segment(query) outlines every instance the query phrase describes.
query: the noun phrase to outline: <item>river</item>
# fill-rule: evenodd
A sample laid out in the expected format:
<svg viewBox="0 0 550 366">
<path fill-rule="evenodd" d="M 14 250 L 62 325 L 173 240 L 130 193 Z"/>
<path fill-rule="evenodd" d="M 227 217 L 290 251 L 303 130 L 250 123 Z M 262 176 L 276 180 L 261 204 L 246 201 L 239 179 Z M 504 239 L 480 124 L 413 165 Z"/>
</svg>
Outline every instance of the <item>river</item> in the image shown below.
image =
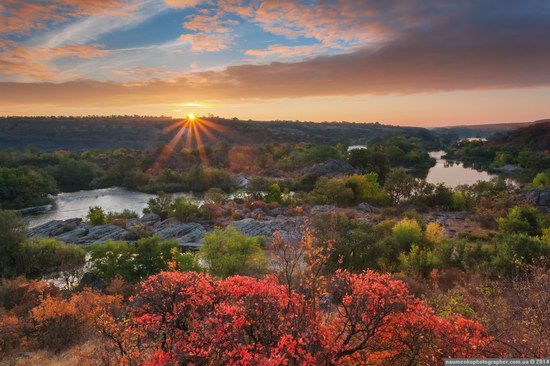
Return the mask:
<svg viewBox="0 0 550 366">
<path fill-rule="evenodd" d="M 42 214 L 25 216 L 30 228 L 53 220 L 65 220 L 71 218 L 83 218 L 87 215 L 89 207 L 100 206 L 105 212 L 112 211 L 121 211 L 125 209 L 133 210 L 141 215 L 143 210 L 147 205 L 149 199 L 156 195 L 139 192 L 131 191 L 121 188 L 108 188 L 104 189 L 99 189 L 66 193 L 60 193 L 53 198 L 54 202 L 54 209 L 48 212 Z M 185 196 L 197 205 L 203 203 L 203 195 L 195 195 L 188 193 L 178 193 L 173 195 L 174 197 Z"/>
<path fill-rule="evenodd" d="M 462 184 L 472 184 L 478 181 L 488 181 L 497 176 L 483 171 L 479 171 L 475 169 L 464 166 L 462 162 L 451 161 L 441 158 L 446 153 L 443 151 L 434 151 L 429 153 L 430 157 L 436 159 L 436 165 L 430 168 L 426 177 L 427 182 L 436 184 L 441 183 L 451 188 L 455 187 Z"/>
<path fill-rule="evenodd" d="M 100 206 L 105 212 L 112 211 L 121 211 L 125 209 L 129 209 L 141 214 L 149 199 L 156 195 L 132 191 L 121 188 L 108 188 L 67 193 L 61 193 L 54 197 L 54 209 L 45 213 L 25 217 L 30 228 L 54 220 L 64 220 L 77 217 L 83 218 L 87 215 L 89 207 Z M 470 184 L 480 181 L 487 181 L 496 176 L 485 172 L 466 167 L 461 162 L 452 162 L 441 158 L 445 151 L 433 151 L 429 155 L 437 160 L 436 165 L 429 169 L 426 180 L 431 183 L 442 183 L 449 187 L 453 188 L 461 184 Z M 204 194 L 176 193 L 174 197 L 184 196 L 199 206 L 204 200 Z M 361 146 L 355 148 L 365 148 Z"/>
</svg>

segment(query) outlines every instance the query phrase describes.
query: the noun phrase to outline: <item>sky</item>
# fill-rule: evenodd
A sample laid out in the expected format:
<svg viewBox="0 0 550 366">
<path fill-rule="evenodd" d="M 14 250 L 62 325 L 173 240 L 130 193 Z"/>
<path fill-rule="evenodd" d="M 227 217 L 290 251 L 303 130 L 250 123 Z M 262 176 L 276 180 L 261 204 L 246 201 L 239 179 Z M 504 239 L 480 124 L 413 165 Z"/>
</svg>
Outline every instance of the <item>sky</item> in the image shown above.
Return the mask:
<svg viewBox="0 0 550 366">
<path fill-rule="evenodd" d="M 0 5 L 0 115 L 96 115 L 128 114 L 180 116 L 192 113 L 242 119 L 376 122 L 403 125 L 430 126 L 530 121 L 550 117 L 550 0 L 160 0 L 1 0 Z"/>
</svg>

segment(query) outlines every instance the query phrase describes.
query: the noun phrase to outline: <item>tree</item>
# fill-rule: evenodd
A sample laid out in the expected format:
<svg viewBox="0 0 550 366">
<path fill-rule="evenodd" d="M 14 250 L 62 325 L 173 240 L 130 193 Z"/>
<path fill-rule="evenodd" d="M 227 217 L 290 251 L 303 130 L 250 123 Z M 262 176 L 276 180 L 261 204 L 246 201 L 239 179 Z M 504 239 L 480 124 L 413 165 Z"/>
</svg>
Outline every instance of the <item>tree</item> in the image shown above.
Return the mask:
<svg viewBox="0 0 550 366">
<path fill-rule="evenodd" d="M 401 253 L 399 258 L 400 260 L 401 269 L 406 273 L 410 275 L 421 275 L 426 278 L 428 277 L 433 270 L 440 267 L 440 263 L 438 259 L 434 254 L 433 251 L 427 248 L 421 248 L 417 245 L 413 245 L 408 253 L 409 254 Z"/>
<path fill-rule="evenodd" d="M 171 205 L 170 214 L 173 215 L 181 221 L 183 222 L 187 222 L 192 219 L 193 216 L 197 214 L 199 210 L 198 206 L 192 203 L 184 197 L 177 197 Z"/>
<path fill-rule="evenodd" d="M 280 187 L 278 183 L 273 183 L 270 187 L 266 197 L 266 202 L 275 202 L 282 203 L 283 195 L 282 197 L 282 192 Z"/>
<path fill-rule="evenodd" d="M 142 210 L 145 213 L 152 213 L 156 214 L 161 217 L 162 220 L 165 220 L 171 214 L 173 201 L 171 196 L 161 191 L 156 197 L 148 200 L 148 206 Z"/>
<path fill-rule="evenodd" d="M 425 235 L 426 239 L 429 243 L 436 244 L 440 244 L 445 234 L 445 229 L 443 226 L 436 222 L 431 222 L 426 226 Z"/>
<path fill-rule="evenodd" d="M 96 207 L 91 207 L 89 208 L 87 216 L 86 215 L 86 220 L 90 225 L 95 226 L 104 225 L 108 223 L 108 221 L 107 216 L 102 208 L 98 206 L 94 206 Z"/>
<path fill-rule="evenodd" d="M 216 276 L 225 277 L 238 274 L 245 275 L 259 275 L 266 272 L 267 267 L 267 262 L 264 254 L 261 248 L 261 244 L 264 240 L 263 237 L 253 237 L 243 234 L 232 227 L 228 227 L 224 229 L 217 227 L 214 231 L 204 236 L 200 252 L 207 264 L 209 271 Z"/>
<path fill-rule="evenodd" d="M 543 226 L 541 215 L 535 207 L 525 207 L 515 206 L 509 210 L 507 217 L 503 218 L 498 218 L 497 220 L 499 227 L 502 232 L 507 234 L 520 233 L 525 233 L 531 235 L 541 235 Z"/>
<path fill-rule="evenodd" d="M 18 274 L 22 274 L 31 279 L 35 279 L 54 274 L 62 274 L 67 280 L 67 285 L 72 284 L 71 278 L 84 266 L 86 253 L 81 247 L 73 244 L 66 244 L 50 238 L 35 238 L 23 242 L 19 244 L 17 252 L 17 268 Z"/>
<path fill-rule="evenodd" d="M 351 188 L 354 194 L 354 200 L 357 202 L 367 202 L 377 204 L 383 203 L 384 199 L 384 195 L 382 190 L 378 182 L 378 177 L 377 173 L 371 173 L 373 172 L 362 175 L 353 175 L 346 178 L 346 186 Z"/>
<path fill-rule="evenodd" d="M 550 176 L 549 172 L 540 172 L 534 177 L 532 182 L 533 186 L 538 187 L 546 187 L 550 186 Z"/>
<path fill-rule="evenodd" d="M 547 264 L 550 257 L 550 243 L 539 238 L 530 236 L 525 233 L 513 233 L 506 236 L 497 244 L 495 256 L 492 263 L 499 273 L 512 276 L 525 271 L 531 265 L 543 263 Z"/>
<path fill-rule="evenodd" d="M 396 241 L 400 244 L 402 248 L 408 249 L 413 244 L 419 244 L 423 241 L 422 229 L 418 223 L 415 219 L 409 219 L 405 218 L 394 226 L 392 229 L 392 234 Z"/>
<path fill-rule="evenodd" d="M 389 160 L 388 162 L 387 156 L 383 152 L 370 150 L 371 149 L 355 149 L 349 152 L 349 161 L 352 166 L 361 168 L 367 172 L 372 172 L 377 174 L 381 181 L 384 181 L 386 176 L 390 169 Z"/>
<path fill-rule="evenodd" d="M 411 198 L 415 187 L 415 178 L 405 172 L 405 170 L 400 168 L 392 170 L 387 176 L 384 185 L 384 189 L 390 197 L 394 204 L 398 204 Z"/>
<path fill-rule="evenodd" d="M 335 204 L 344 207 L 351 205 L 354 200 L 354 194 L 352 189 L 346 186 L 345 182 L 341 179 L 337 178 L 333 178 L 321 177 L 317 182 L 314 190 L 309 193 L 309 200 L 316 204 Z"/>
<path fill-rule="evenodd" d="M 61 158 L 57 164 L 49 167 L 45 170 L 54 177 L 60 189 L 64 191 L 75 191 L 85 189 L 90 189 L 92 181 L 100 176 L 101 168 L 96 164 L 86 161 L 77 160 L 70 158 Z"/>
<path fill-rule="evenodd" d="M 8 277 L 15 274 L 18 245 L 25 239 L 26 235 L 25 231 L 26 225 L 18 212 L 5 210 L 0 210 L 0 275 L 3 277 Z"/>
<path fill-rule="evenodd" d="M 109 284 L 113 278 L 119 277 L 129 282 L 138 280 L 137 270 L 134 264 L 134 249 L 127 242 L 120 242 L 108 241 L 92 245 L 90 251 L 90 265 L 91 271 L 95 274 L 107 284 Z"/>
<path fill-rule="evenodd" d="M 181 253 L 178 249 L 178 243 L 175 241 L 162 241 L 158 236 L 144 238 L 139 240 L 136 245 L 132 245 L 125 242 L 116 242 L 110 241 L 93 245 L 90 252 L 90 258 L 91 270 L 107 284 L 117 277 L 123 279 L 128 282 L 133 282 L 164 270 L 197 271 L 202 270 L 198 262 L 196 256 L 190 253 Z"/>
<path fill-rule="evenodd" d="M 37 169 L 32 169 L 28 167 L 8 168 L 4 167 L 0 167 L 0 205 L 5 208 L 21 208 L 35 205 L 42 205 L 49 202 L 48 195 L 57 193 L 57 187 L 54 179 L 49 175 Z"/>
</svg>

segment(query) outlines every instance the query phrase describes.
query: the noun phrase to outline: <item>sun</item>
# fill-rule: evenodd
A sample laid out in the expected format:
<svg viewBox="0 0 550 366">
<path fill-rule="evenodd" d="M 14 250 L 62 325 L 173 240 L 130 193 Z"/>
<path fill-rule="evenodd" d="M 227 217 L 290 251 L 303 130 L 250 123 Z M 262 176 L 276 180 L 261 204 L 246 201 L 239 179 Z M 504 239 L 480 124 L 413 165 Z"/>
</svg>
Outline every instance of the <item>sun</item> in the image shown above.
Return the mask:
<svg viewBox="0 0 550 366">
<path fill-rule="evenodd" d="M 187 120 L 190 121 L 195 121 L 197 117 L 196 116 L 194 113 L 189 113 L 187 116 Z"/>
</svg>

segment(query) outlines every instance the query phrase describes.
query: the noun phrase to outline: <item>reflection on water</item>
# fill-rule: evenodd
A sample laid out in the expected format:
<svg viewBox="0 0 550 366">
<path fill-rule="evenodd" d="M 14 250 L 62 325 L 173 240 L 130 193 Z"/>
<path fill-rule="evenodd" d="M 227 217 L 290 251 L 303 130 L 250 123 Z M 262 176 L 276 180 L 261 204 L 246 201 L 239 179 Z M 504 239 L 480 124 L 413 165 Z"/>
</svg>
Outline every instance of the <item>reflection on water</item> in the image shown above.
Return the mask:
<svg viewBox="0 0 550 366">
<path fill-rule="evenodd" d="M 147 201 L 156 195 L 131 191 L 120 188 L 108 188 L 106 189 L 100 189 L 67 193 L 60 193 L 54 198 L 55 204 L 55 209 L 49 212 L 42 214 L 30 216 L 25 218 L 31 227 L 45 223 L 52 220 L 65 220 L 71 218 L 82 218 L 87 215 L 89 207 L 97 206 L 101 207 L 105 211 L 121 211 L 125 209 L 133 210 L 141 215 L 142 211 L 147 205 Z M 203 195 L 195 195 L 187 193 L 175 193 L 174 197 L 185 196 L 196 204 L 202 204 L 203 200 Z"/>
<path fill-rule="evenodd" d="M 492 175 L 484 171 L 479 171 L 472 168 L 466 167 L 460 162 L 449 161 L 441 158 L 446 153 L 443 151 L 435 151 L 429 153 L 429 156 L 436 159 L 436 165 L 431 168 L 428 173 L 426 179 L 430 183 L 442 183 L 449 187 L 453 188 L 462 184 L 472 184 L 478 181 L 489 181 L 496 175 Z"/>
<path fill-rule="evenodd" d="M 353 150 L 362 149 L 367 149 L 367 145 L 350 145 L 347 150 L 347 152 L 349 152 Z"/>
</svg>

